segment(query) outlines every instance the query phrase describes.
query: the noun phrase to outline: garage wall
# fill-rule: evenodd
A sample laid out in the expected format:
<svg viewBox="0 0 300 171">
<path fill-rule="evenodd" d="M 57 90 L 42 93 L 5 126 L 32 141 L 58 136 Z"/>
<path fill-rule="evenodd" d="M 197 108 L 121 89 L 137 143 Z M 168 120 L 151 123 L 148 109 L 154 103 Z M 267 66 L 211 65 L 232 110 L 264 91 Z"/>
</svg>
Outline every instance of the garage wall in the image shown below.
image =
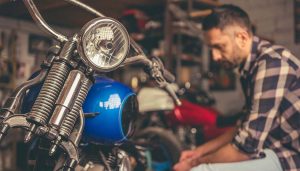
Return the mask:
<svg viewBox="0 0 300 171">
<path fill-rule="evenodd" d="M 220 0 L 220 2 L 225 3 L 229 3 L 237 5 L 244 9 L 249 15 L 253 23 L 257 29 L 257 34 L 270 39 L 290 49 L 296 56 L 300 57 L 300 46 L 294 43 L 294 11 L 293 0 Z"/>
<path fill-rule="evenodd" d="M 43 61 L 44 55 L 36 56 L 40 54 L 33 54 L 29 53 L 28 49 L 29 43 L 29 34 L 36 34 L 34 35 L 49 37 L 45 33 L 40 30 L 39 27 L 32 22 L 25 21 L 21 21 L 9 18 L 4 17 L 0 17 L 0 33 L 4 32 L 5 34 L 4 44 L 4 48 L 0 54 L 2 59 L 11 58 L 8 52 L 9 50 L 8 44 L 10 37 L 13 33 L 16 35 L 16 47 L 15 45 L 16 51 L 16 60 L 20 63 L 24 65 L 21 72 L 14 81 L 14 86 L 18 86 L 27 79 L 28 79 L 34 69 L 35 60 L 39 59 L 39 60 Z M 0 107 L 4 99 L 9 93 L 10 95 L 9 90 L 4 89 L 0 89 Z M 60 32 L 65 33 L 69 35 L 75 31 L 71 29 L 56 27 L 54 28 Z"/>
<path fill-rule="evenodd" d="M 30 68 L 32 68 L 36 59 L 35 56 L 37 54 L 32 54 L 28 52 L 28 49 L 29 35 L 32 34 L 48 37 L 45 33 L 38 28 L 34 23 L 25 21 L 20 21 L 8 18 L 2 17 L 0 17 L 0 31 L 4 31 L 5 33 L 5 46 L 3 51 L 2 52 L 1 56 L 4 58 L 9 58 L 7 47 L 7 44 L 9 37 L 12 33 L 14 31 L 17 37 L 16 45 L 16 56 L 17 60 L 26 64 L 25 67 L 27 68 L 23 71 L 25 71 L 25 75 L 24 78 L 17 79 L 17 85 L 24 81 L 27 78 L 31 75 L 31 71 Z M 60 28 L 54 27 L 61 32 L 63 32 L 70 35 L 70 33 L 74 32 L 74 30 L 62 28 Z"/>
</svg>

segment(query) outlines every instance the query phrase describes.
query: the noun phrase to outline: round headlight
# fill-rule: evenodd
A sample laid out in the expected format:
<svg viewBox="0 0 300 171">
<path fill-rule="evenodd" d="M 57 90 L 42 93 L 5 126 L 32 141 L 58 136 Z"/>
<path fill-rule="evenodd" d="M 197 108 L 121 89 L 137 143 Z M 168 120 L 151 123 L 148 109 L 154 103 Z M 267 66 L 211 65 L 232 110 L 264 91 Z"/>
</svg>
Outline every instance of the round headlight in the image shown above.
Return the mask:
<svg viewBox="0 0 300 171">
<path fill-rule="evenodd" d="M 126 57 L 129 50 L 130 46 L 129 36 L 124 26 L 117 21 L 113 19 L 109 18 L 96 18 L 85 25 L 82 29 L 79 36 L 80 38 L 78 42 L 78 50 L 80 55 L 83 59 L 84 62 L 95 70 L 104 72 L 113 70 L 119 66 L 123 61 Z"/>
</svg>

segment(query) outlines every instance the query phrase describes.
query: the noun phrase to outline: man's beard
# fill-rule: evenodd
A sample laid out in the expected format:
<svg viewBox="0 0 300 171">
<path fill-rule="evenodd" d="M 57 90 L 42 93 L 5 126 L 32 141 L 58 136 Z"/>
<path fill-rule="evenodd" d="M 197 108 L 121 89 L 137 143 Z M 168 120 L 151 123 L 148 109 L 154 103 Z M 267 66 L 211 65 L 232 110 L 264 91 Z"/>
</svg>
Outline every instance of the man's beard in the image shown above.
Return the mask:
<svg viewBox="0 0 300 171">
<path fill-rule="evenodd" d="M 230 70 L 235 68 L 239 65 L 233 63 L 229 61 L 222 60 L 222 61 L 217 62 L 225 69 L 226 69 Z"/>
</svg>

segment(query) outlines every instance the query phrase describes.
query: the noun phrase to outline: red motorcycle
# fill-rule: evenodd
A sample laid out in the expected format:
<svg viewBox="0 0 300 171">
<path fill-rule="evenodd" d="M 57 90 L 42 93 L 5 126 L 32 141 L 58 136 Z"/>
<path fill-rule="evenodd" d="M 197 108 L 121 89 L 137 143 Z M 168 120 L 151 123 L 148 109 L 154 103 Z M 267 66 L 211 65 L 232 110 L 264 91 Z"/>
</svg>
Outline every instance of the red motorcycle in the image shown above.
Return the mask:
<svg viewBox="0 0 300 171">
<path fill-rule="evenodd" d="M 214 102 L 215 101 L 202 91 L 197 93 L 188 91 L 176 91 L 180 92 L 182 105 L 181 106 L 177 106 L 167 92 L 159 88 L 145 87 L 138 92 L 138 97 L 140 114 L 137 126 L 136 134 L 133 139 L 140 144 L 147 143 L 148 147 L 152 144 L 153 146 L 149 151 L 151 155 L 151 169 L 156 171 L 171 170 L 173 164 L 177 162 L 183 149 L 191 149 L 221 134 L 234 125 L 235 121 L 238 116 L 230 117 L 224 117 L 220 115 L 218 111 L 211 107 Z"/>
</svg>

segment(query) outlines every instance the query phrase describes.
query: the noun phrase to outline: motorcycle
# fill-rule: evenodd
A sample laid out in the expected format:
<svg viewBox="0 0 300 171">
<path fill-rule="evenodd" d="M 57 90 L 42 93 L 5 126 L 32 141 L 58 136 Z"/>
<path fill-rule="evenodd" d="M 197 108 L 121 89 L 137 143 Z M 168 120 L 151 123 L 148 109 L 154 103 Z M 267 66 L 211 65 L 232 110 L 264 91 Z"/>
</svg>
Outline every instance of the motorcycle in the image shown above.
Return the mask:
<svg viewBox="0 0 300 171">
<path fill-rule="evenodd" d="M 157 157 L 156 161 L 152 166 L 158 170 L 171 170 L 173 164 L 177 163 L 179 159 L 181 151 L 184 149 L 192 149 L 222 134 L 233 126 L 239 115 L 235 115 L 230 117 L 222 116 L 218 111 L 211 107 L 215 100 L 203 91 L 197 93 L 195 92 L 190 92 L 185 88 L 180 88 L 175 84 L 173 84 L 173 90 L 179 94 L 182 105 L 176 105 L 170 95 L 163 89 L 152 87 L 142 87 L 138 92 L 137 97 L 139 102 L 140 116 L 138 118 L 139 128 L 136 134 L 136 139 L 145 139 L 155 144 L 158 140 L 161 143 L 160 150 L 153 150 L 153 155 Z M 161 151 L 167 151 L 172 157 L 161 160 L 162 155 Z M 167 167 L 169 169 L 162 169 Z"/>
<path fill-rule="evenodd" d="M 84 25 L 80 32 L 68 37 L 56 31 L 45 22 L 32 0 L 22 0 L 35 22 L 47 33 L 61 44 L 50 48 L 39 73 L 31 79 L 20 85 L 7 100 L 0 112 L 0 141 L 4 139 L 11 128 L 20 128 L 26 132 L 24 143 L 31 142 L 33 154 L 37 154 L 34 169 L 35 170 L 132 170 L 132 162 L 128 152 L 123 149 L 129 150 L 133 147 L 126 144 L 133 130 L 133 123 L 137 110 L 136 95 L 127 87 L 119 83 L 99 78 L 96 76 L 113 71 L 123 66 L 136 63 L 142 64 L 148 73 L 156 82 L 159 87 L 166 89 L 174 99 L 177 104 L 181 103 L 174 92 L 170 87 L 170 82 L 174 81 L 174 76 L 165 69 L 159 58 L 148 59 L 140 48 L 129 36 L 125 28 L 117 21 L 104 15 L 87 5 L 75 0 L 64 0 L 98 16 Z M 28 107 L 23 110 L 25 114 L 18 113 L 18 109 L 22 106 Z"/>
</svg>

